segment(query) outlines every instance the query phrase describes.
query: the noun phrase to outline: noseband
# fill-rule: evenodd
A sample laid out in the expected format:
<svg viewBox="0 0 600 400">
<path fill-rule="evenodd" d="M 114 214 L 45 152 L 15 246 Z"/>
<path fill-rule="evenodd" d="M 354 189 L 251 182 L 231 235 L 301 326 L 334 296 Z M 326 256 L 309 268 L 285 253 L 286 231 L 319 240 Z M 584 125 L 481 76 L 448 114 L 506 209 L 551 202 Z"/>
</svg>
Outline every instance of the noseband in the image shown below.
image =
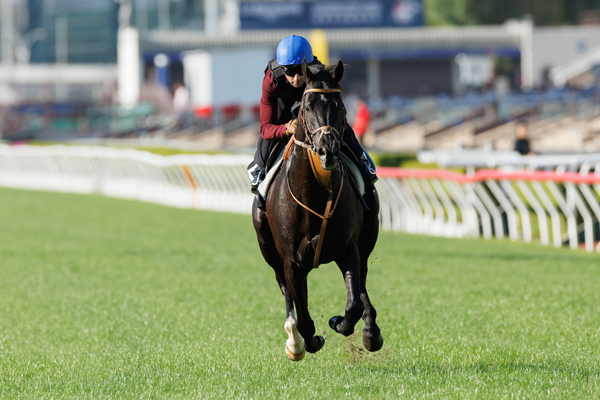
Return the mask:
<svg viewBox="0 0 600 400">
<path fill-rule="evenodd" d="M 314 137 L 317 133 L 322 132 L 322 134 L 332 134 L 335 139 L 341 147 L 341 133 L 335 128 L 331 126 L 321 126 L 312 131 L 308 132 L 307 136 L 310 143 L 310 145 L 306 143 L 301 142 L 294 138 L 294 143 L 298 145 L 307 149 L 311 149 L 316 153 L 316 146 L 314 142 Z M 307 93 L 315 92 L 316 93 L 341 93 L 341 89 L 306 89 L 303 94 L 302 99 L 301 110 L 300 117 L 302 121 L 304 127 L 308 130 L 308 125 L 305 118 L 305 113 L 304 98 Z"/>
</svg>

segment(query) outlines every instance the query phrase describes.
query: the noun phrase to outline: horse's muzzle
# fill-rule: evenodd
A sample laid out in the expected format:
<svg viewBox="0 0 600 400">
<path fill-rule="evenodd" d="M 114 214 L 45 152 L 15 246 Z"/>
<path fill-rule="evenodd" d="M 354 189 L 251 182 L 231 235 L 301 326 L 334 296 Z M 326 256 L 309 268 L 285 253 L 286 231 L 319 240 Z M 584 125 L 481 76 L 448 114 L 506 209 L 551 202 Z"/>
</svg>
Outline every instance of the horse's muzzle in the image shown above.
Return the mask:
<svg viewBox="0 0 600 400">
<path fill-rule="evenodd" d="M 319 159 L 320 159 L 322 167 L 326 170 L 333 170 L 337 168 L 339 164 L 339 152 L 337 153 L 331 153 L 327 152 L 321 156 L 320 152 L 319 153 Z"/>
<path fill-rule="evenodd" d="M 333 132 L 338 132 L 330 127 L 320 127 L 320 136 L 316 142 L 317 151 L 322 167 L 326 170 L 332 170 L 338 167 L 340 156 L 340 146 L 338 142 L 337 137 Z"/>
</svg>

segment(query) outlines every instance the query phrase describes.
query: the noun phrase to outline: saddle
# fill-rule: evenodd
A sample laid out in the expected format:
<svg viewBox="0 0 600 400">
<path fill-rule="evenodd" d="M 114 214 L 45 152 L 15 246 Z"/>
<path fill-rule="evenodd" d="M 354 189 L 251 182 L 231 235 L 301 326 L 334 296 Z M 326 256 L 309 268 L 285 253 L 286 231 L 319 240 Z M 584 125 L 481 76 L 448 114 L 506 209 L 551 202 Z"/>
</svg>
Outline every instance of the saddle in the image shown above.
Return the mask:
<svg viewBox="0 0 600 400">
<path fill-rule="evenodd" d="M 288 159 L 293 149 L 294 143 L 293 135 L 287 142 L 283 140 L 279 141 L 271 153 L 267 161 L 265 180 L 258 186 L 258 190 L 263 199 L 266 199 L 270 186 L 277 174 L 284 160 Z M 362 200 L 365 193 L 365 183 L 361 174 L 354 161 L 343 152 L 341 152 L 341 160 L 349 173 L 349 179 L 353 188 Z M 317 179 L 321 184 L 326 186 L 325 177 L 320 176 L 317 172 L 318 168 L 313 167 L 313 171 Z M 314 165 L 319 162 L 318 158 L 315 153 L 312 157 L 312 164 Z M 366 205 L 363 200 L 363 205 L 368 209 Z"/>
</svg>

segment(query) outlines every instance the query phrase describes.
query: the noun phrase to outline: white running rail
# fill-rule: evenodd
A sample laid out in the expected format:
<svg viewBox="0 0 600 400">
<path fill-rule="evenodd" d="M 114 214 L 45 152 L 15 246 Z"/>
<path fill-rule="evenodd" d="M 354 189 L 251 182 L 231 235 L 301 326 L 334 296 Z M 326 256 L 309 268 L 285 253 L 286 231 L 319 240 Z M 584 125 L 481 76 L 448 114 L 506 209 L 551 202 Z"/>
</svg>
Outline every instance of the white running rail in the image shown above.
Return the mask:
<svg viewBox="0 0 600 400">
<path fill-rule="evenodd" d="M 557 247 L 567 243 L 573 249 L 583 246 L 587 251 L 600 250 L 598 227 L 600 216 L 600 163 L 585 162 L 577 166 L 578 172 L 570 172 L 561 167 L 555 171 L 522 171 L 479 170 L 468 175 L 442 170 L 418 170 L 380 167 L 377 186 L 381 200 L 380 225 L 384 230 L 450 237 L 478 237 L 530 241 Z M 156 203 L 171 206 L 250 214 L 253 197 L 249 190 L 249 179 L 245 168 L 252 159 L 247 155 L 190 155 L 160 156 L 137 150 L 78 146 L 14 146 L 0 145 L 0 186 L 17 188 L 97 194 Z"/>
<path fill-rule="evenodd" d="M 138 150 L 101 147 L 69 146 L 16 146 L 0 145 L 0 186 L 17 188 L 103 195 L 155 203 L 177 207 L 246 213 L 250 213 L 253 196 L 249 190 L 249 180 L 245 169 L 252 157 L 241 155 L 185 155 L 161 156 Z"/>
</svg>

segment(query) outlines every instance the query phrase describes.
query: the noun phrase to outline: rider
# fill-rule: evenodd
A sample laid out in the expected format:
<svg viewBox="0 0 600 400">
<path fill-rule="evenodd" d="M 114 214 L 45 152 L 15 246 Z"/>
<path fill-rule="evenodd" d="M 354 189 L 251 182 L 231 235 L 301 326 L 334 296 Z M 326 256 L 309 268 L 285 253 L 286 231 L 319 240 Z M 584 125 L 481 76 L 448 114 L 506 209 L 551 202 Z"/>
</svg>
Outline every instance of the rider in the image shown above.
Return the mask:
<svg viewBox="0 0 600 400">
<path fill-rule="evenodd" d="M 280 140 L 289 140 L 289 136 L 294 134 L 297 128 L 297 119 L 293 119 L 292 110 L 294 104 L 301 101 L 306 85 L 305 78 L 302 74 L 301 64 L 305 58 L 308 64 L 321 64 L 313 54 L 311 46 L 305 38 L 293 35 L 285 38 L 280 42 L 277 48 L 277 58 L 268 63 L 263 81 L 260 108 L 260 135 L 254 160 L 248 167 L 248 172 L 251 178 L 251 189 L 252 193 L 259 195 L 258 188 L 265 176 L 265 169 L 267 160 L 271 152 Z M 358 142 L 350 125 L 346 122 L 344 129 L 343 141 L 353 153 L 356 159 L 360 161 L 357 166 L 362 169 L 361 173 L 373 184 L 377 179 L 375 166 L 371 158 Z"/>
</svg>

